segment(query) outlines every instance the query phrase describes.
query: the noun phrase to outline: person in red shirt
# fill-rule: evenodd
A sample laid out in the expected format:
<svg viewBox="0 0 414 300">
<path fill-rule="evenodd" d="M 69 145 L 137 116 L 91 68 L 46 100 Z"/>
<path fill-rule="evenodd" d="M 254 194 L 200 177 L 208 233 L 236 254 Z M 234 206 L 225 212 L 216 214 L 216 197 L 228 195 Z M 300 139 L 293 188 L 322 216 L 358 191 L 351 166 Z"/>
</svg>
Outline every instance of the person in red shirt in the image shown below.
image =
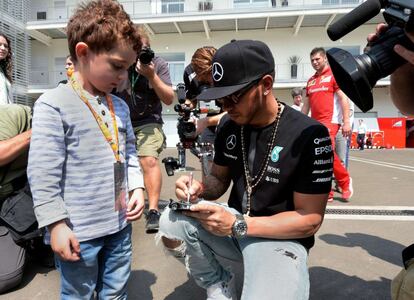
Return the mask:
<svg viewBox="0 0 414 300">
<path fill-rule="evenodd" d="M 336 82 L 330 67 L 328 64 L 325 49 L 318 47 L 312 50 L 310 54 L 311 63 L 316 72 L 307 82 L 306 91 L 306 97 L 301 111 L 307 115 L 311 110 L 311 117 L 315 119 L 327 127 L 329 131 L 333 148 L 335 144 L 335 137 L 342 124 L 342 133 L 346 138 L 352 134 L 349 116 L 349 105 L 347 96 L 340 90 Z M 337 182 L 342 191 L 342 198 L 347 201 L 352 197 L 353 192 L 352 181 L 347 170 L 334 150 L 334 175 Z M 333 201 L 333 191 L 331 191 L 328 201 Z"/>
</svg>

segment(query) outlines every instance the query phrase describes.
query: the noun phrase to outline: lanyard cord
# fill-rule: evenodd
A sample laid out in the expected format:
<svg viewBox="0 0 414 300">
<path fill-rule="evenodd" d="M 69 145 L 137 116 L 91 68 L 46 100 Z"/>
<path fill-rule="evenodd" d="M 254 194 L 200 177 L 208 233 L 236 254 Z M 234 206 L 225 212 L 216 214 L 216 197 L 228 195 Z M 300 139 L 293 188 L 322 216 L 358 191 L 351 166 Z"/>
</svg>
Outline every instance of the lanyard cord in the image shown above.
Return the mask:
<svg viewBox="0 0 414 300">
<path fill-rule="evenodd" d="M 74 77 L 73 70 L 68 69 L 68 73 L 69 79 L 72 87 L 80 99 L 86 104 L 93 115 L 99 126 L 105 138 L 111 147 L 115 157 L 116 161 L 120 162 L 119 143 L 118 127 L 117 125 L 113 103 L 112 98 L 109 94 L 106 94 L 105 97 L 107 101 L 112 119 L 115 136 L 115 142 L 108 127 L 105 123 L 104 123 L 102 119 L 98 114 L 93 108 L 86 97 L 83 92 L 83 88 L 79 86 L 78 83 Z"/>
<path fill-rule="evenodd" d="M 134 107 L 135 106 L 137 105 L 136 100 L 136 96 L 135 91 L 134 89 L 136 84 L 140 77 L 140 74 L 136 72 L 137 76 L 135 79 L 135 70 L 132 70 L 131 75 L 131 96 Z"/>
</svg>

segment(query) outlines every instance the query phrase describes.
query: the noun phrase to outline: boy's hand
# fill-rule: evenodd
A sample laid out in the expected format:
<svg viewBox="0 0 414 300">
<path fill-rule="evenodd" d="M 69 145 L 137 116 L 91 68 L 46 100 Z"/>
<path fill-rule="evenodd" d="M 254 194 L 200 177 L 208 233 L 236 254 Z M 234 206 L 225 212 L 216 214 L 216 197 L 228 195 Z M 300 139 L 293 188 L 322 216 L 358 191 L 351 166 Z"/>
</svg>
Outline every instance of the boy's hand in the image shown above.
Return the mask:
<svg viewBox="0 0 414 300">
<path fill-rule="evenodd" d="M 79 242 L 76 237 L 73 233 L 71 229 L 67 226 L 64 220 L 61 220 L 49 226 L 48 228 L 51 235 L 51 246 L 54 253 L 58 255 L 62 260 L 69 261 L 78 261 L 80 258 L 80 246 Z"/>
<path fill-rule="evenodd" d="M 141 217 L 144 210 L 144 204 L 145 206 L 143 189 L 142 188 L 138 188 L 131 192 L 130 193 L 130 197 L 127 208 L 126 217 L 127 221 L 133 221 L 137 220 Z"/>
</svg>

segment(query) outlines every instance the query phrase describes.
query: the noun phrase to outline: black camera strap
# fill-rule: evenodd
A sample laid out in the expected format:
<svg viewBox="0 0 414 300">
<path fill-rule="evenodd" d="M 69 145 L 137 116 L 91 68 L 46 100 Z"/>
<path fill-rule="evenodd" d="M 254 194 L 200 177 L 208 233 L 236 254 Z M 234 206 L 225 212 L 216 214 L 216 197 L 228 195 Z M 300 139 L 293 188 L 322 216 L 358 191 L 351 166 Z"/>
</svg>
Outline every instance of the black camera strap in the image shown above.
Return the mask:
<svg viewBox="0 0 414 300">
<path fill-rule="evenodd" d="M 149 104 L 147 101 L 149 85 L 148 80 L 135 70 L 135 67 L 132 67 L 131 70 L 129 78 L 130 79 L 131 89 L 131 102 L 134 108 L 136 108 L 138 104 L 137 101 L 137 96 L 135 92 L 135 88 L 142 77 L 145 81 L 145 88 L 141 92 L 146 94 L 146 97 L 143 97 L 143 101 L 145 102 L 145 106 L 141 113 L 140 111 L 138 115 L 142 116 L 146 113 L 149 106 Z"/>
<path fill-rule="evenodd" d="M 135 90 L 134 90 L 138 80 L 139 80 L 140 76 L 140 74 L 133 69 L 131 73 L 130 79 L 131 87 L 131 92 L 132 102 L 136 107 L 136 97 Z M 135 78 L 135 74 L 137 75 Z"/>
</svg>

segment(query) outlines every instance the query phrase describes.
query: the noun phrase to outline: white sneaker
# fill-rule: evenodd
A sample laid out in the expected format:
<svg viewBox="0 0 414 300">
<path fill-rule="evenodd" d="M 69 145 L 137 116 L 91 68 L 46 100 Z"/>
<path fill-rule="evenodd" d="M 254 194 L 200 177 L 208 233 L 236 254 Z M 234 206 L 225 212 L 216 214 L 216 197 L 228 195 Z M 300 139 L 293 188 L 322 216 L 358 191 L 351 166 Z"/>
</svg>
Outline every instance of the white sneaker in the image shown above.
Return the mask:
<svg viewBox="0 0 414 300">
<path fill-rule="evenodd" d="M 237 300 L 236 288 L 235 283 L 235 275 L 232 273 L 230 273 L 230 279 L 226 282 L 220 282 L 213 285 L 207 288 L 207 300 Z"/>
</svg>

